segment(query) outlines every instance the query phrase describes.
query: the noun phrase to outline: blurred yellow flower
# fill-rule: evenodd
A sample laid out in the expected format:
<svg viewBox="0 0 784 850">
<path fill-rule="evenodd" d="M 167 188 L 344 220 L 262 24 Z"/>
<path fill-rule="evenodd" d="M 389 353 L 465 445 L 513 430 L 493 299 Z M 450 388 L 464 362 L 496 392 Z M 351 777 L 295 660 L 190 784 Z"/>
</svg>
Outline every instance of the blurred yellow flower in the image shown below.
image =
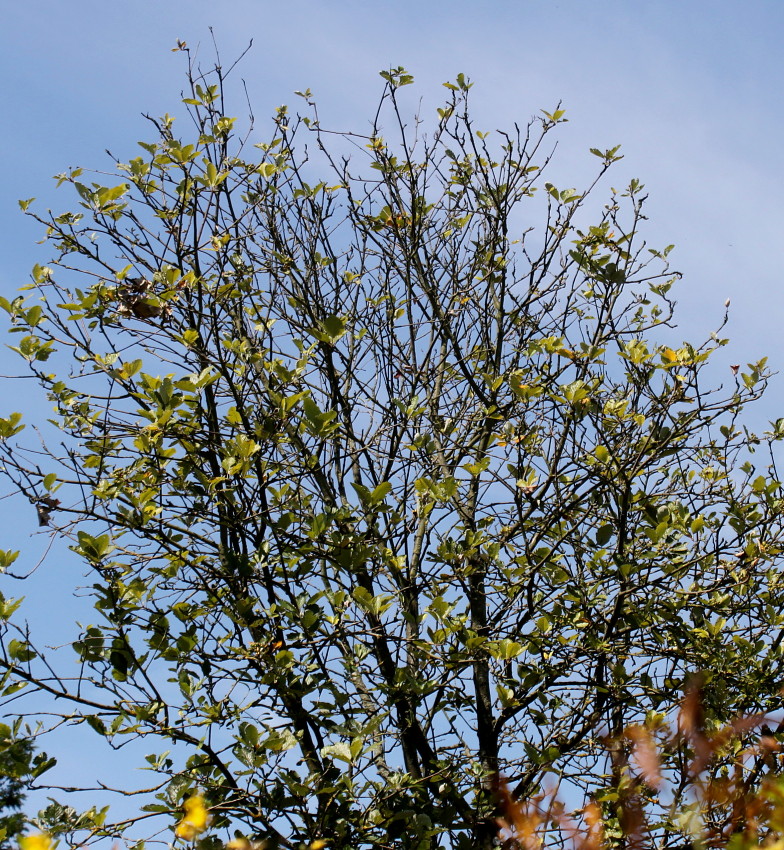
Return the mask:
<svg viewBox="0 0 784 850">
<path fill-rule="evenodd" d="M 196 837 L 207 829 L 209 817 L 202 795 L 194 795 L 187 799 L 184 804 L 185 813 L 182 820 L 175 829 L 176 836 L 187 841 L 193 841 Z M 25 848 L 25 850 L 44 850 L 44 848 Z"/>
<path fill-rule="evenodd" d="M 19 837 L 19 843 L 21 850 L 52 850 L 53 844 L 50 836 L 43 834 L 35 834 L 26 836 Z"/>
<path fill-rule="evenodd" d="M 266 846 L 266 842 L 256 840 L 252 841 L 244 837 L 243 837 L 233 839 L 226 843 L 227 850 L 263 850 Z"/>
</svg>

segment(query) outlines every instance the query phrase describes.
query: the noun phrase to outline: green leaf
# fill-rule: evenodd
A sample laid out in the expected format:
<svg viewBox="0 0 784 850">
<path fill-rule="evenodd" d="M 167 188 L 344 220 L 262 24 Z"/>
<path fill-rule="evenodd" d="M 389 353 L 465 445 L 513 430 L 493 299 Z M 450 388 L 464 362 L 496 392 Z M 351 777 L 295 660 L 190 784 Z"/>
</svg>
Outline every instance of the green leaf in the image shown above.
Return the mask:
<svg viewBox="0 0 784 850">
<path fill-rule="evenodd" d="M 44 753 L 40 753 L 35 756 L 32 766 L 31 776 L 34 780 L 39 777 L 44 773 L 56 765 L 57 761 L 55 757 L 51 757 Z"/>
<path fill-rule="evenodd" d="M 490 456 L 486 456 L 479 461 L 463 464 L 461 468 L 465 469 L 471 476 L 475 476 L 479 475 L 489 467 L 491 460 Z"/>
<path fill-rule="evenodd" d="M 495 658 L 508 661 L 516 657 L 522 653 L 523 649 L 522 644 L 506 638 L 497 643 L 497 648 L 493 655 Z"/>
<path fill-rule="evenodd" d="M 374 488 L 369 497 L 369 504 L 376 505 L 382 502 L 392 489 L 392 485 L 389 481 L 384 481 Z"/>
<path fill-rule="evenodd" d="M 8 418 L 4 418 L 0 417 L 0 439 L 6 439 L 20 432 L 24 429 L 24 425 L 19 424 L 22 417 L 21 413 L 16 412 L 11 414 Z"/>
<path fill-rule="evenodd" d="M 26 642 L 15 639 L 11 639 L 7 646 L 9 655 L 13 660 L 25 663 L 37 657 L 37 654 Z"/>
<path fill-rule="evenodd" d="M 391 606 L 395 598 L 388 595 L 382 595 L 374 596 L 364 588 L 357 587 L 352 590 L 351 595 L 360 607 L 368 613 L 379 616 Z"/>
<path fill-rule="evenodd" d="M 7 621 L 24 601 L 24 596 L 17 599 L 7 599 L 4 595 L 0 594 L 0 621 Z M 14 561 L 17 553 L 9 551 L 2 553 L 6 558 L 10 558 L 9 565 Z"/>
<path fill-rule="evenodd" d="M 388 82 L 393 89 L 403 86 L 412 84 L 414 81 L 414 77 L 407 72 L 403 67 L 398 67 L 387 71 L 383 71 L 378 74 Z"/>
<path fill-rule="evenodd" d="M 320 324 L 320 328 L 313 332 L 314 336 L 322 342 L 332 345 L 336 344 L 347 332 L 347 320 L 343 317 L 332 315 L 323 320 Z"/>
<path fill-rule="evenodd" d="M 9 550 L 0 550 L 0 570 L 5 570 L 15 562 L 19 554 L 19 551 Z"/>
<path fill-rule="evenodd" d="M 272 730 L 261 745 L 265 749 L 275 752 L 282 752 L 296 747 L 298 742 L 296 737 L 289 729 L 282 729 L 278 730 Z"/>
<path fill-rule="evenodd" d="M 306 394 L 302 399 L 302 408 L 308 421 L 311 433 L 321 437 L 328 435 L 338 427 L 338 423 L 334 421 L 337 415 L 335 410 L 322 412 L 313 400 Z"/>
<path fill-rule="evenodd" d="M 112 206 L 114 202 L 125 194 L 129 188 L 128 184 L 123 183 L 111 188 L 99 188 L 94 195 L 94 201 L 97 208 L 103 211 Z"/>
<path fill-rule="evenodd" d="M 604 524 L 598 528 L 595 539 L 598 546 L 605 546 L 613 536 L 615 532 L 615 527 L 611 524 Z"/>
<path fill-rule="evenodd" d="M 321 755 L 326 758 L 333 757 L 338 759 L 347 763 L 352 763 L 354 759 L 350 744 L 343 742 L 323 747 L 321 751 Z"/>
<path fill-rule="evenodd" d="M 51 267 L 41 266 L 37 264 L 33 265 L 32 273 L 33 279 L 35 283 L 42 283 L 48 281 L 51 277 L 53 273 Z"/>
<path fill-rule="evenodd" d="M 552 624 L 550 619 L 547 615 L 543 615 L 535 620 L 535 624 L 538 631 L 545 634 L 549 632 L 552 628 Z"/>
<path fill-rule="evenodd" d="M 77 531 L 78 545 L 75 550 L 81 554 L 93 563 L 98 563 L 114 549 L 108 534 L 95 537 L 83 531 Z"/>
<path fill-rule="evenodd" d="M 101 735 L 104 736 L 108 733 L 104 722 L 98 715 L 87 715 L 85 719 L 89 726 Z"/>
<path fill-rule="evenodd" d="M 364 739 L 357 737 L 352 740 L 350 744 L 350 750 L 351 760 L 354 761 L 360 756 L 363 750 L 364 746 Z"/>
</svg>

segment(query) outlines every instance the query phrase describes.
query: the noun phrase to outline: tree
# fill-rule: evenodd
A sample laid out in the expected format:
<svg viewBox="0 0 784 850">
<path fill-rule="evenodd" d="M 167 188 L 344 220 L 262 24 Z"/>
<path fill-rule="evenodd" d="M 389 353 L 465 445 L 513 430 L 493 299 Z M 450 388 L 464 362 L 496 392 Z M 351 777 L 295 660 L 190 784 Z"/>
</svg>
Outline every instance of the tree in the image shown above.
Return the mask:
<svg viewBox="0 0 784 850">
<path fill-rule="evenodd" d="M 32 742 L 28 739 L 15 737 L 11 728 L 4 724 L 0 724 L 0 809 L 3 813 L 0 817 L 0 849 L 11 850 L 12 844 L 24 831 L 25 817 L 21 809 L 26 797 L 26 791 L 30 776 L 35 770 L 35 766 L 31 765 L 33 754 Z"/>
<path fill-rule="evenodd" d="M 566 119 L 560 107 L 509 133 L 477 131 L 468 110 L 470 83 L 459 74 L 435 120 L 406 119 L 401 90 L 413 80 L 402 68 L 386 72 L 379 110 L 368 135 L 325 131 L 309 91 L 304 118 L 279 108 L 270 140 L 253 146 L 227 113 L 221 68 L 205 75 L 192 68 L 185 105 L 193 128 L 179 136 L 172 116 L 152 121 L 157 137 L 107 178 L 75 169 L 57 178 L 78 193 L 79 211 L 53 214 L 21 206 L 45 227 L 53 258 L 34 268 L 28 294 L 0 302 L 10 315 L 18 352 L 54 405 L 61 449 L 48 440 L 24 447 L 17 413 L 0 421 L 5 474 L 55 536 L 66 538 L 90 572 L 97 619 L 74 636 L 79 673 L 34 642 L 3 600 L 5 687 L 54 696 L 67 722 L 88 724 L 114 747 L 137 737 L 159 742 L 147 761 L 161 785 L 144 812 L 176 813 L 183 800 L 201 792 L 214 823 L 284 848 L 321 837 L 336 847 L 493 847 L 497 790 L 502 775 L 514 801 L 531 800 L 556 779 L 574 808 L 595 799 L 612 840 L 622 846 L 630 727 L 656 737 L 693 674 L 702 674 L 701 721 L 707 729 L 780 706 L 782 497 L 773 454 L 783 422 L 756 436 L 744 425 L 743 408 L 761 397 L 768 379 L 765 360 L 731 372 L 719 388 L 710 357 L 726 339 L 673 346 L 670 251 L 651 249 L 641 236 L 645 193 L 637 179 L 592 214 L 591 194 L 546 183 L 551 136 Z M 689 738 L 665 748 L 662 769 L 677 780 L 667 805 L 645 786 L 635 799 L 658 817 L 660 847 L 683 847 L 689 821 L 675 815 L 690 798 Z M 597 151 L 599 179 L 620 157 L 616 149 Z M 114 832 L 96 814 L 79 820 L 97 835 Z M 726 747 L 710 765 L 718 774 L 739 756 Z M 750 784 L 769 768 L 770 753 L 753 758 Z M 720 800 L 710 815 L 722 829 L 734 823 Z"/>
</svg>

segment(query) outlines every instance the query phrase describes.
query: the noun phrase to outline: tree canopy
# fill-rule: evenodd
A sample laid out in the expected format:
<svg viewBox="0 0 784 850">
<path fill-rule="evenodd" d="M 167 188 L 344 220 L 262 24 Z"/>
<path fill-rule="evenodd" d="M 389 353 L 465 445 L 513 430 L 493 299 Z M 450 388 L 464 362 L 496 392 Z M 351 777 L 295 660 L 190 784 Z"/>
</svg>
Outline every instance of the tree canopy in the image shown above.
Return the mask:
<svg viewBox="0 0 784 850">
<path fill-rule="evenodd" d="M 608 834 L 623 842 L 623 790 L 629 783 L 628 728 L 657 740 L 692 676 L 700 674 L 705 729 L 780 708 L 782 619 L 782 493 L 773 453 L 783 425 L 755 435 L 745 426 L 744 408 L 761 397 L 769 377 L 764 360 L 718 376 L 710 358 L 727 340 L 673 343 L 674 274 L 667 254 L 645 242 L 645 188 L 636 179 L 622 192 L 596 186 L 621 154 L 595 149 L 597 179 L 584 191 L 552 184 L 553 135 L 566 119 L 560 107 L 508 131 L 482 132 L 470 117 L 468 79 L 459 74 L 434 116 L 408 116 L 400 92 L 414 80 L 403 68 L 385 72 L 378 112 L 366 133 L 328 131 L 307 91 L 302 116 L 280 107 L 265 140 L 230 116 L 220 67 L 205 75 L 191 67 L 183 120 L 151 119 L 154 135 L 134 158 L 113 160 L 112 174 L 71 169 L 56 179 L 76 192 L 73 211 L 41 212 L 31 200 L 21 204 L 44 228 L 52 259 L 35 267 L 25 293 L 0 303 L 10 316 L 13 346 L 53 405 L 58 438 L 29 439 L 18 413 L 0 419 L 4 477 L 30 504 L 30 521 L 67 540 L 88 571 L 96 615 L 63 651 L 40 647 L 10 596 L 2 598 L 4 698 L 11 713 L 22 691 L 48 699 L 68 723 L 85 723 L 113 746 L 144 737 L 156 783 L 142 810 L 174 826 L 183 800 L 201 792 L 215 828 L 284 848 L 323 838 L 334 847 L 489 848 L 495 844 L 499 778 L 513 801 L 531 800 L 555 782 L 575 810 L 591 799 L 601 808 Z M 680 739 L 662 749 L 662 768 L 674 781 L 670 800 L 643 783 L 635 798 L 652 814 L 660 848 L 684 846 L 690 823 L 675 814 L 691 800 L 690 741 Z M 53 807 L 40 823 L 75 839 L 123 832 L 98 811 L 65 818 Z M 713 800 L 702 817 L 731 825 L 725 802 Z M 720 775 L 738 752 L 719 751 L 710 768 Z M 759 754 L 746 776 L 755 783 L 768 762 Z"/>
<path fill-rule="evenodd" d="M 43 765 L 40 759 L 34 758 L 32 742 L 28 739 L 16 737 L 14 730 L 4 724 L 0 724 L 0 813 L 0 850 L 11 850 L 13 840 L 17 840 L 24 830 L 25 824 L 25 817 L 22 810 L 26 796 L 26 789 L 31 778 Z"/>
</svg>

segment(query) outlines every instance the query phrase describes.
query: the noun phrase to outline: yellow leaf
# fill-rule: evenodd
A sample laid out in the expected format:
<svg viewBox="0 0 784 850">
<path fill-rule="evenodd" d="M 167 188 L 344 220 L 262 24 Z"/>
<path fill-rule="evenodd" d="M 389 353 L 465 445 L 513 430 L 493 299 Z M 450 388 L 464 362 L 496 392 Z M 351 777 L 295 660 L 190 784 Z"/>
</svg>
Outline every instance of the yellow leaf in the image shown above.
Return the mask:
<svg viewBox="0 0 784 850">
<path fill-rule="evenodd" d="M 21 850 L 52 850 L 53 846 L 51 838 L 46 834 L 35 834 L 26 836 L 19 837 L 19 843 Z"/>
<path fill-rule="evenodd" d="M 207 829 L 209 817 L 207 808 L 205 806 L 203 797 L 200 795 L 194 795 L 185 801 L 184 805 L 185 813 L 183 819 L 177 826 L 175 830 L 176 836 L 187 841 L 193 841 L 196 837 Z M 30 848 L 30 850 L 45 850 L 45 848 Z"/>
<path fill-rule="evenodd" d="M 241 837 L 228 841 L 225 846 L 229 850 L 263 850 L 266 846 L 266 842 L 262 841 L 252 841 L 245 837 Z"/>
</svg>

